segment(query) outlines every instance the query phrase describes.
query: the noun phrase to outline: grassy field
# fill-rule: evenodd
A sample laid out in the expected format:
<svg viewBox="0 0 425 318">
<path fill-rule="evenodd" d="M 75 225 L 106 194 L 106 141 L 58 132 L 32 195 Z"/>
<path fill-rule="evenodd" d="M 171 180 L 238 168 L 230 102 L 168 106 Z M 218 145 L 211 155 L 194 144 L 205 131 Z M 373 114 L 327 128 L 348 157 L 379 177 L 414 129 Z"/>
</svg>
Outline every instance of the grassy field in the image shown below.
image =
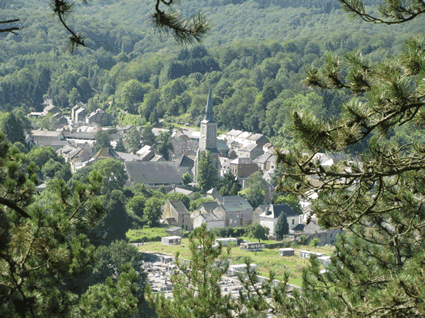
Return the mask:
<svg viewBox="0 0 425 318">
<path fill-rule="evenodd" d="M 134 230 L 129 230 L 126 234 L 126 235 L 130 242 L 140 242 L 145 241 L 143 242 L 157 241 L 161 242 L 161 238 L 165 236 L 168 236 L 168 234 L 165 230 L 170 227 L 168 226 L 164 226 L 162 227 L 150 228 Z"/>
<path fill-rule="evenodd" d="M 299 286 L 302 284 L 302 268 L 309 264 L 309 260 L 299 258 L 298 253 L 299 250 L 307 250 L 324 253 L 327 255 L 331 255 L 335 247 L 317 247 L 301 246 L 294 248 L 296 256 L 286 257 L 279 256 L 278 249 L 265 249 L 259 252 L 251 252 L 243 251 L 237 246 L 232 248 L 231 255 L 232 264 L 242 264 L 245 256 L 250 256 L 255 264 L 257 264 L 259 274 L 262 276 L 268 277 L 269 271 L 272 270 L 276 272 L 278 279 L 282 279 L 285 271 L 290 272 L 289 283 Z M 177 245 L 162 245 L 161 242 L 151 242 L 139 247 L 139 251 L 147 252 L 152 251 L 171 254 L 175 255 L 176 252 L 180 251 L 180 257 L 190 259 L 191 255 L 188 247 L 189 239 L 182 239 L 182 246 Z"/>
</svg>

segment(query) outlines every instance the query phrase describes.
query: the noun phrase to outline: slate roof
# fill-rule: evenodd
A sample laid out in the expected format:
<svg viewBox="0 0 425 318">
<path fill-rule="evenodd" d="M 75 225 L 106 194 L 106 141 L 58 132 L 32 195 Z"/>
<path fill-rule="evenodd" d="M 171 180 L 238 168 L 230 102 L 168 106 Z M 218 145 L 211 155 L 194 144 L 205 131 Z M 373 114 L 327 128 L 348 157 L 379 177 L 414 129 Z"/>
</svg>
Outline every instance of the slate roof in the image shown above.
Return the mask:
<svg viewBox="0 0 425 318">
<path fill-rule="evenodd" d="M 168 192 L 168 194 L 175 193 L 179 193 L 184 194 L 188 196 L 192 195 L 194 192 L 190 190 L 188 190 L 178 187 L 175 188 Z"/>
<path fill-rule="evenodd" d="M 265 153 L 261 155 L 254 160 L 254 162 L 255 162 L 259 164 L 263 164 L 274 154 L 270 153 Z"/>
<path fill-rule="evenodd" d="M 34 140 L 34 144 L 38 146 L 49 146 L 57 150 L 65 146 L 69 146 L 69 142 L 66 140 Z"/>
<path fill-rule="evenodd" d="M 222 208 L 227 211 L 236 211 L 247 210 L 251 209 L 252 211 L 252 207 L 246 199 L 240 196 L 222 196 L 217 198 L 217 200 Z"/>
<path fill-rule="evenodd" d="M 262 148 L 260 147 L 256 144 L 250 144 L 240 147 L 239 151 L 247 151 L 251 152 L 252 151 L 256 148 L 261 149 L 262 152 Z"/>
<path fill-rule="evenodd" d="M 101 148 L 93 157 L 93 159 L 97 160 L 106 159 L 112 158 L 113 159 L 121 160 L 121 158 L 115 150 L 111 148 Z"/>
<path fill-rule="evenodd" d="M 189 213 L 189 212 L 186 207 L 182 202 L 183 201 L 177 200 L 170 200 L 170 203 L 178 213 L 182 214 L 185 213 Z"/>
<path fill-rule="evenodd" d="M 299 224 L 295 226 L 293 230 L 294 231 L 303 232 L 305 227 L 305 224 Z"/>
<path fill-rule="evenodd" d="M 262 138 L 263 137 L 265 136 L 262 134 L 260 134 L 256 133 L 258 134 L 254 134 L 248 138 L 251 140 L 256 141 Z"/>
<path fill-rule="evenodd" d="M 212 212 L 214 209 L 218 207 L 218 203 L 214 201 L 212 202 L 205 202 L 200 204 L 196 209 L 196 210 L 200 210 L 202 207 L 208 212 Z"/>
<path fill-rule="evenodd" d="M 132 182 L 138 183 L 157 184 L 183 184 L 182 180 L 176 167 L 174 162 L 160 161 L 156 162 L 148 161 L 143 161 L 139 162 L 128 162 L 124 163 L 128 174 Z"/>
<path fill-rule="evenodd" d="M 274 218 L 278 218 L 283 211 L 285 213 L 287 217 L 291 217 L 298 216 L 298 215 L 289 205 L 285 204 L 282 204 L 278 205 L 273 205 L 274 217 Z"/>
<path fill-rule="evenodd" d="M 238 130 L 233 129 L 226 134 L 229 136 L 235 137 L 239 135 L 244 131 Z"/>
<path fill-rule="evenodd" d="M 35 137 L 39 136 L 50 137 L 59 137 L 62 133 L 64 136 L 64 132 L 57 131 L 39 130 L 32 130 L 31 133 L 32 136 Z"/>
<path fill-rule="evenodd" d="M 95 140 L 95 133 L 91 132 L 74 132 L 64 131 L 62 132 L 65 138 L 70 139 L 78 139 L 91 140 Z"/>
<path fill-rule="evenodd" d="M 194 160 L 185 155 L 183 155 L 177 159 L 176 162 L 176 166 L 179 167 L 187 167 L 192 168 L 194 165 Z"/>
<path fill-rule="evenodd" d="M 204 120 L 201 122 L 206 123 L 214 123 L 216 122 L 214 118 L 213 104 L 212 100 L 211 89 L 210 87 L 209 91 L 206 105 L 204 115 Z"/>
<path fill-rule="evenodd" d="M 117 155 L 123 160 L 127 162 L 137 161 L 141 161 L 143 160 L 140 156 L 129 153 L 120 152 L 116 152 Z"/>
</svg>

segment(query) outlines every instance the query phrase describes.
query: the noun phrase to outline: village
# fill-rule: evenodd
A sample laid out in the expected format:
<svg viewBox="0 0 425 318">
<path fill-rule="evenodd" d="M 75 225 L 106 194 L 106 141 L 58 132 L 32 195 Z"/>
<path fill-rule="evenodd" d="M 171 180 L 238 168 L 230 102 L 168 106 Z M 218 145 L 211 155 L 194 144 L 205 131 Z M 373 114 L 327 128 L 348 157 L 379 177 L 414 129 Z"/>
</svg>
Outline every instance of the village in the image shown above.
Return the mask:
<svg viewBox="0 0 425 318">
<path fill-rule="evenodd" d="M 331 229 L 322 229 L 310 209 L 311 201 L 318 196 L 314 193 L 298 201 L 302 213 L 296 211 L 287 204 L 274 204 L 275 190 L 272 179 L 276 172 L 276 154 L 273 146 L 265 135 L 238 130 L 234 130 L 218 135 L 210 91 L 200 129 L 175 127 L 170 133 L 173 151 L 169 151 L 168 160 L 151 146 L 145 145 L 133 153 L 129 153 L 115 150 L 118 143 L 126 140 L 133 126 L 113 127 L 114 117 L 100 109 L 89 113 L 85 104 L 79 102 L 71 109 L 71 116 L 63 115 L 60 109 L 53 105 L 51 100 L 46 100 L 43 112 L 29 114 L 30 117 L 41 118 L 47 116 L 55 122 L 55 130 L 38 129 L 32 131 L 26 142 L 31 146 L 50 146 L 70 164 L 72 174 L 103 159 L 114 159 L 123 163 L 128 176 L 127 184 L 139 183 L 153 189 L 163 188 L 167 193 L 182 193 L 190 198 L 195 195 L 197 187 L 199 156 L 202 151 L 208 151 L 215 160 L 219 179 L 229 173 L 242 184 L 242 190 L 247 187 L 249 178 L 255 173 L 261 173 L 264 196 L 264 203 L 255 208 L 242 195 L 220 196 L 217 188 L 210 188 L 204 195 L 211 200 L 199 204 L 191 213 L 181 200 L 167 200 L 162 207 L 161 225 L 166 227 L 166 235 L 161 238 L 161 245 L 180 246 L 184 235 L 205 223 L 208 230 L 220 228 L 243 228 L 258 223 L 267 229 L 269 240 L 276 240 L 276 224 L 280 214 L 285 214 L 289 226 L 288 239 L 298 243 L 301 237 L 306 245 L 314 239 L 317 246 L 331 246 L 335 244 L 337 235 L 345 231 L 341 228 Z M 151 251 L 145 254 L 149 256 L 142 266 L 148 273 L 148 280 L 154 291 L 164 292 L 168 298 L 172 296 L 170 278 L 176 268 L 173 264 L 173 253 L 162 254 L 158 251 Z M 229 264 L 229 269 L 222 283 L 222 291 L 236 296 L 241 287 L 236 274 L 246 271 L 244 264 Z M 262 251 L 266 244 L 259 242 L 250 242 L 234 238 L 233 244 L 242 250 L 254 252 Z M 111 147 L 93 150 L 97 132 L 104 130 L 109 133 Z M 297 256 L 303 259 L 315 254 L 325 267 L 330 261 L 330 255 L 297 249 Z M 343 155 L 317 154 L 316 159 L 324 166 L 329 166 L 343 159 Z M 294 250 L 278 243 L 273 246 L 276 255 L 294 257 Z M 161 127 L 153 127 L 152 132 L 156 136 L 169 129 Z M 182 177 L 189 173 L 192 182 L 185 184 Z M 226 246 L 231 238 L 218 238 L 216 242 L 222 241 Z M 36 188 L 42 192 L 46 185 L 42 184 Z M 140 133 L 143 127 L 135 127 Z"/>
</svg>

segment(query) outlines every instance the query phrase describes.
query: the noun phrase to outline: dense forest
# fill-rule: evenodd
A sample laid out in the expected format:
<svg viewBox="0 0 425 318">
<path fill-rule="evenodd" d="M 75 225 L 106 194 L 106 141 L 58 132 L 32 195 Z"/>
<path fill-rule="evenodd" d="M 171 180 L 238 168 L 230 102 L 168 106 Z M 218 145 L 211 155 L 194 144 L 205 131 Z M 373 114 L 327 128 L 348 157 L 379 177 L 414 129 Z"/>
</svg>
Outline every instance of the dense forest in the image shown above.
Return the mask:
<svg viewBox="0 0 425 318">
<path fill-rule="evenodd" d="M 321 67 L 330 55 L 358 50 L 371 61 L 381 60 L 400 51 L 405 39 L 413 34 L 419 34 L 422 20 L 418 19 L 409 24 L 386 27 L 350 21 L 340 8 L 338 1 L 273 1 L 187 0 L 174 7 L 184 16 L 191 16 L 200 11 L 206 15 L 213 29 L 202 44 L 183 46 L 177 44 L 171 36 L 156 33 L 149 19 L 155 4 L 149 0 L 104 0 L 90 1 L 88 5 L 77 3 L 73 13 L 67 22 L 78 32 L 85 34 L 87 47 L 80 48 L 72 55 L 66 51 L 68 38 L 66 31 L 52 16 L 46 1 L 33 0 L 29 1 L 1 1 L 0 18 L 20 18 L 23 28 L 17 35 L 4 33 L 0 50 L 0 111 L 22 110 L 26 113 L 41 109 L 44 98 L 48 97 L 66 113 L 78 100 L 88 104 L 90 110 L 101 108 L 118 117 L 120 124 L 137 124 L 154 123 L 163 118 L 168 122 L 187 123 L 198 126 L 209 88 L 212 87 L 216 118 L 221 130 L 240 129 L 265 134 L 283 145 L 293 144 L 288 134 L 292 128 L 287 119 L 293 110 L 307 109 L 317 116 L 336 117 L 340 110 L 339 105 L 350 98 L 348 91 L 331 92 L 311 89 L 301 82 L 308 67 Z M 380 1 L 369 1 L 372 6 Z"/>
</svg>

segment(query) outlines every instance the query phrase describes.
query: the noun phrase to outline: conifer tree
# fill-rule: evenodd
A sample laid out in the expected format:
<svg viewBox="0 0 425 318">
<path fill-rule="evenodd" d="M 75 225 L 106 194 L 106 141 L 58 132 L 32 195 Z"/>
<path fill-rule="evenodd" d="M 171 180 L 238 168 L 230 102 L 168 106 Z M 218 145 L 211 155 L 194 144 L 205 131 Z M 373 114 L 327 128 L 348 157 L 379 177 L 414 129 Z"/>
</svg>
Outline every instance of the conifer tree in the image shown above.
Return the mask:
<svg viewBox="0 0 425 318">
<path fill-rule="evenodd" d="M 282 240 L 284 235 L 287 235 L 289 232 L 289 225 L 287 219 L 287 217 L 285 213 L 281 213 L 278 218 L 275 228 L 275 233 L 278 240 Z"/>
<path fill-rule="evenodd" d="M 338 120 L 329 122 L 316 119 L 309 113 L 293 113 L 295 137 L 302 141 L 302 146 L 293 148 L 289 154 L 279 154 L 278 163 L 282 162 L 284 167 L 279 189 L 299 195 L 316 192 L 319 198 L 312 203 L 312 211 L 318 218 L 320 225 L 325 228 L 344 227 L 348 234 L 339 236 L 331 263 L 325 274 L 320 274 L 320 263 L 313 257 L 311 261 L 311 267 L 303 272 L 303 293 L 294 293 L 293 304 L 282 304 L 280 309 L 285 315 L 319 317 L 425 317 L 425 290 L 421 268 L 425 258 L 424 245 L 425 216 L 423 209 L 425 194 L 425 153 L 423 145 L 417 142 L 396 144 L 388 138 L 396 126 L 404 126 L 417 131 L 423 131 L 424 97 L 424 75 L 425 43 L 423 39 L 413 38 L 406 41 L 401 54 L 378 62 L 373 62 L 359 53 L 347 53 L 343 58 L 329 53 L 326 58 L 326 65 L 320 69 L 313 68 L 308 71 L 305 84 L 323 89 L 350 90 L 352 99 L 341 106 L 343 112 Z M 425 4 L 420 1 L 386 1 L 379 9 L 381 16 L 376 17 L 368 12 L 362 1 L 352 0 L 340 0 L 342 7 L 352 15 L 368 22 L 392 24 L 407 22 L 425 12 Z M 366 139 L 369 138 L 367 151 L 350 160 L 344 160 L 329 167 L 323 167 L 313 160 L 314 153 L 328 151 L 341 151 Z M 312 175 L 318 176 L 320 182 L 312 182 Z"/>
<path fill-rule="evenodd" d="M 217 183 L 218 179 L 218 175 L 217 166 L 215 160 L 211 155 L 209 151 L 200 151 L 197 176 L 197 181 L 202 191 L 205 192 L 214 187 Z"/>
</svg>

